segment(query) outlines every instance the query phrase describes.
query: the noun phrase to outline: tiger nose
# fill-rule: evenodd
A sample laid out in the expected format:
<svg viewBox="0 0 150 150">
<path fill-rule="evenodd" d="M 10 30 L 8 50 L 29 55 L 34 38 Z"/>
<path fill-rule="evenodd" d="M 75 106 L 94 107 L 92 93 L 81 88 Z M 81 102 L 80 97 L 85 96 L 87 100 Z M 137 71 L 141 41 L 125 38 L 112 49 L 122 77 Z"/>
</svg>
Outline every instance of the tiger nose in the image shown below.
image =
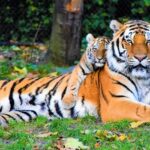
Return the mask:
<svg viewBox="0 0 150 150">
<path fill-rule="evenodd" d="M 148 56 L 145 55 L 135 55 L 134 57 L 139 61 L 141 62 L 143 60 Z"/>
</svg>

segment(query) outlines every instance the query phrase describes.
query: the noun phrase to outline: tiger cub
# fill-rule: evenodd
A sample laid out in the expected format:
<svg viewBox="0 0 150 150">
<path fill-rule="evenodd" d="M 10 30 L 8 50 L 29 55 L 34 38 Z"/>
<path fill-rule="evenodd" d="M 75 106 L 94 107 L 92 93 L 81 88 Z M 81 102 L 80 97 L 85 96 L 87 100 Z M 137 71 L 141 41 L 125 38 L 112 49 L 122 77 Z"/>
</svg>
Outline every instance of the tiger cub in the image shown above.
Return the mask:
<svg viewBox="0 0 150 150">
<path fill-rule="evenodd" d="M 84 53 L 81 59 L 77 65 L 72 72 L 69 79 L 68 84 L 65 95 L 64 96 L 62 100 L 63 100 L 63 105 L 65 109 L 69 109 L 74 106 L 74 105 L 76 101 L 76 96 L 78 95 L 78 91 L 81 84 L 83 82 L 87 75 L 99 68 L 104 66 L 104 65 L 106 61 L 105 57 L 106 47 L 109 42 L 109 40 L 108 38 L 103 36 L 95 38 L 94 38 L 92 34 L 88 33 L 86 37 L 87 45 L 86 51 Z"/>
</svg>

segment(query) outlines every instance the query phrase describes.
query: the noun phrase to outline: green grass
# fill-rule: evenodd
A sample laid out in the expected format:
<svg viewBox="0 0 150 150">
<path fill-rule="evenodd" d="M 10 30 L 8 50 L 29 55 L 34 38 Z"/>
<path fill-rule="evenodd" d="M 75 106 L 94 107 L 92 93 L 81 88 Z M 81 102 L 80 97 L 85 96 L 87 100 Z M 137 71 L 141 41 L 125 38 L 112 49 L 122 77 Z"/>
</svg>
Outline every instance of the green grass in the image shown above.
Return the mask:
<svg viewBox="0 0 150 150">
<path fill-rule="evenodd" d="M 33 121 L 28 123 L 20 122 L 21 123 L 11 122 L 8 128 L 0 128 L 0 150 L 23 150 L 21 149 L 30 150 L 36 147 L 39 149 L 46 149 L 55 150 L 57 141 L 61 138 L 66 138 L 71 137 L 79 139 L 84 145 L 89 146 L 91 150 L 97 149 L 108 150 L 116 149 L 120 150 L 139 149 L 139 150 L 144 149 L 150 149 L 150 124 L 143 125 L 135 129 L 130 129 L 130 122 L 126 121 L 122 121 L 120 122 L 103 124 L 98 120 L 90 116 L 80 119 L 57 119 L 49 122 L 44 118 L 40 117 Z M 114 139 L 108 136 L 97 136 L 98 131 L 102 132 L 105 131 L 117 134 L 125 134 L 128 138 L 122 141 Z M 36 137 L 43 133 L 47 133 L 49 132 L 53 134 L 43 137 Z M 96 143 L 100 143 L 99 148 L 94 148 Z"/>
</svg>

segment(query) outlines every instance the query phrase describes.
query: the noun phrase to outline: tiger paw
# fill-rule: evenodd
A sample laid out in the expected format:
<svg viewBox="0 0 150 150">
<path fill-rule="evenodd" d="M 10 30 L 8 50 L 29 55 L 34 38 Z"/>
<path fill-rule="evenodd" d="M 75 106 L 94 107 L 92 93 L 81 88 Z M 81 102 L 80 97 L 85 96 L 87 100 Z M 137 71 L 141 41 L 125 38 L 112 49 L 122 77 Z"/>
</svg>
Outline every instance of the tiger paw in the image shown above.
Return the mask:
<svg viewBox="0 0 150 150">
<path fill-rule="evenodd" d="M 7 128 L 8 126 L 7 122 L 0 116 L 0 126 L 4 128 Z"/>
<path fill-rule="evenodd" d="M 67 96 L 66 94 L 62 100 L 63 107 L 66 109 L 68 109 L 72 108 L 75 104 L 75 99 L 73 95 L 68 94 Z"/>
</svg>

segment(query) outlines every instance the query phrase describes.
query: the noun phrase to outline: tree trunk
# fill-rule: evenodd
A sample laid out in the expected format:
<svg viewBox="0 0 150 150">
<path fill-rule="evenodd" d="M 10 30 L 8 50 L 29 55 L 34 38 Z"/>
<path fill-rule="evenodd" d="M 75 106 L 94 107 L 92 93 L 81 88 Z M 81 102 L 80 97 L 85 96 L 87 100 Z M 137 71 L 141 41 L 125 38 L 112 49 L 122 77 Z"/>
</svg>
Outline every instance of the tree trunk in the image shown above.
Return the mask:
<svg viewBox="0 0 150 150">
<path fill-rule="evenodd" d="M 50 39 L 50 48 L 48 53 L 46 57 L 49 62 L 51 61 L 58 65 L 68 65 L 72 64 L 75 60 L 79 59 L 80 55 L 80 46 L 81 26 L 81 19 L 83 11 L 83 0 L 55 0 L 55 9 L 53 21 L 52 31 Z"/>
</svg>

